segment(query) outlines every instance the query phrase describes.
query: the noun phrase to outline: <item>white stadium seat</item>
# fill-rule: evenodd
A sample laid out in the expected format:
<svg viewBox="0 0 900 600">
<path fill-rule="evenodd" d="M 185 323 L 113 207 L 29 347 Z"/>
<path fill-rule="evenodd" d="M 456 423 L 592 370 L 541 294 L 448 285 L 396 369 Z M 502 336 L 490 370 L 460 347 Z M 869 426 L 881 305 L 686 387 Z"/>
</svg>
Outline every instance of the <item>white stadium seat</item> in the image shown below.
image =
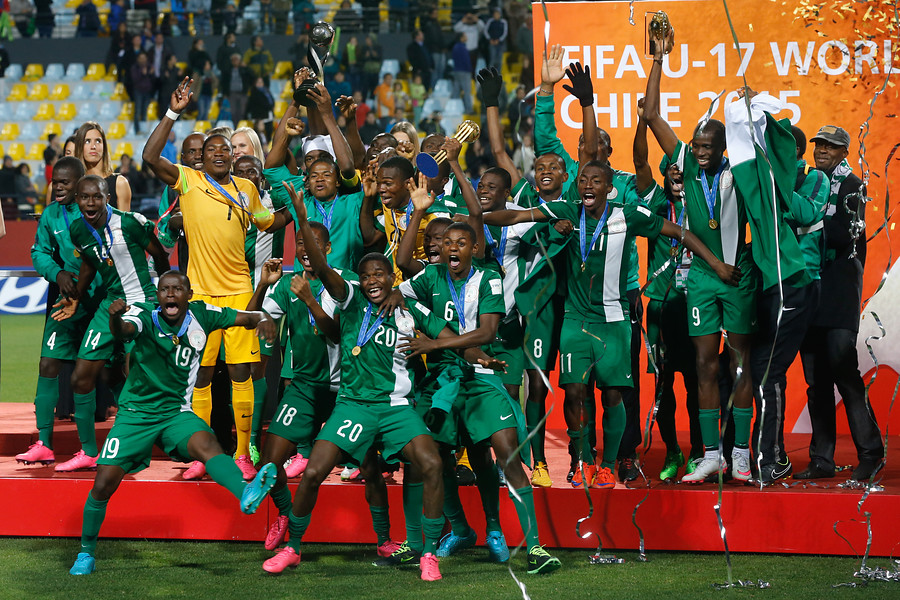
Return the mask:
<svg viewBox="0 0 900 600">
<path fill-rule="evenodd" d="M 66 69 L 65 75 L 65 79 L 69 81 L 80 81 L 84 78 L 86 71 L 84 64 L 80 63 L 70 63 Z"/>
<path fill-rule="evenodd" d="M 23 75 L 24 70 L 22 64 L 10 64 L 6 69 L 4 75 L 5 79 L 9 81 L 17 81 L 21 79 Z"/>
<path fill-rule="evenodd" d="M 49 82 L 54 82 L 63 78 L 65 74 L 65 71 L 61 63 L 52 63 L 47 66 L 44 77 Z"/>
</svg>

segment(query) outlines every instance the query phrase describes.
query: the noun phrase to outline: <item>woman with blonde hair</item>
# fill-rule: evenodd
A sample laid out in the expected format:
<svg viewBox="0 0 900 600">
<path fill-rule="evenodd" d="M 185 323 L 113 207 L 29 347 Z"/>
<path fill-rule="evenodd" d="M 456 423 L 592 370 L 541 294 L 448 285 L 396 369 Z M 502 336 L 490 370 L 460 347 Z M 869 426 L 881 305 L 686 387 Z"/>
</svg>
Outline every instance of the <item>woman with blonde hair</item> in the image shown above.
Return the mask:
<svg viewBox="0 0 900 600">
<path fill-rule="evenodd" d="M 89 121 L 82 124 L 76 132 L 75 137 L 75 157 L 82 161 L 85 167 L 85 175 L 96 175 L 105 179 L 109 190 L 109 205 L 123 211 L 130 211 L 132 195 L 130 185 L 125 177 L 114 172 L 110 156 L 106 135 L 101 125 L 96 122 Z"/>
<path fill-rule="evenodd" d="M 231 138 L 232 149 L 234 162 L 243 155 L 252 155 L 259 159 L 264 165 L 265 161 L 265 156 L 259 136 L 253 128 L 247 127 L 241 127 L 233 131 Z"/>
<path fill-rule="evenodd" d="M 390 133 L 397 139 L 398 143 L 408 142 L 412 147 L 412 152 L 401 152 L 398 146 L 398 153 L 412 161 L 420 150 L 420 143 L 418 133 L 414 125 L 407 121 L 399 121 L 391 128 Z"/>
</svg>

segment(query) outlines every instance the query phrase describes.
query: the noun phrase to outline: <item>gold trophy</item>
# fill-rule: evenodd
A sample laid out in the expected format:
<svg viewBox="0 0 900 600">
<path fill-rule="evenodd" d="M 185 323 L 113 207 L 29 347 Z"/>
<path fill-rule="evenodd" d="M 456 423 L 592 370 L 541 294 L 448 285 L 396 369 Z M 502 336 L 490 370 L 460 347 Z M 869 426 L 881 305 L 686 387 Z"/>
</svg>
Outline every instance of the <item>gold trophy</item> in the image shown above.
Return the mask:
<svg viewBox="0 0 900 600">
<path fill-rule="evenodd" d="M 654 57 L 657 43 L 664 43 L 664 54 L 670 53 L 674 46 L 674 39 L 673 30 L 668 15 L 663 11 L 659 11 L 654 13 L 646 13 L 645 18 L 646 26 L 646 40 L 645 51 L 648 58 Z"/>
<path fill-rule="evenodd" d="M 433 156 L 423 152 L 419 153 L 416 157 L 416 165 L 421 173 L 425 174 L 429 178 L 436 177 L 439 173 L 439 165 L 447 160 L 447 155 L 444 150 L 440 150 Z M 455 133 L 452 137 L 463 143 L 470 143 L 480 136 L 480 129 L 479 125 L 469 120 L 464 120 L 458 127 Z"/>
</svg>

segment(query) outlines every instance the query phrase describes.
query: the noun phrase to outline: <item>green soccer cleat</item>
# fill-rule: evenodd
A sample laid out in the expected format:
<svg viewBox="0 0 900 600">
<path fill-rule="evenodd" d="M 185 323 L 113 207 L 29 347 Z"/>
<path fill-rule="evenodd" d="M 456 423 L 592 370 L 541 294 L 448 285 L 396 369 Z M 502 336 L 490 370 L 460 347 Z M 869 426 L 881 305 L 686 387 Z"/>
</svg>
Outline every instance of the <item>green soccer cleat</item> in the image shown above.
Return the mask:
<svg viewBox="0 0 900 600">
<path fill-rule="evenodd" d="M 420 562 L 421 556 L 418 552 L 412 550 L 405 540 L 394 553 L 386 557 L 380 558 L 372 563 L 376 567 L 392 566 L 396 567 L 405 566 L 418 566 Z"/>
<path fill-rule="evenodd" d="M 255 444 L 249 444 L 249 456 L 251 461 L 254 466 L 258 464 L 261 456 L 259 451 Z"/>
<path fill-rule="evenodd" d="M 534 546 L 529 550 L 527 563 L 528 569 L 528 574 L 547 574 L 561 567 L 561 563 L 558 558 L 552 556 L 541 546 Z"/>
<path fill-rule="evenodd" d="M 93 573 L 95 569 L 95 560 L 93 556 L 85 552 L 81 552 L 77 556 L 75 563 L 69 571 L 71 575 L 87 575 Z"/>
<path fill-rule="evenodd" d="M 685 461 L 683 453 L 680 450 L 667 452 L 664 464 L 659 476 L 661 481 L 676 480 L 679 468 L 684 465 Z"/>
<path fill-rule="evenodd" d="M 259 471 L 252 481 L 247 484 L 242 495 L 241 502 L 241 510 L 246 514 L 251 514 L 255 513 L 259 506 L 269 493 L 276 482 L 277 472 L 275 465 L 272 463 L 266 463 Z"/>
</svg>

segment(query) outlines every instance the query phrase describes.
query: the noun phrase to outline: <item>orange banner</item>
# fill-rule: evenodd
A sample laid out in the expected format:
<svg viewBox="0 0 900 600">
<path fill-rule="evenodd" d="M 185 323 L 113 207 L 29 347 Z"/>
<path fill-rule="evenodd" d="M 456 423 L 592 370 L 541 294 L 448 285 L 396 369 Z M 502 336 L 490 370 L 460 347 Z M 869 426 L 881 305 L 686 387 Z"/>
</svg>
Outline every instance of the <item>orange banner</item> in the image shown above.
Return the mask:
<svg viewBox="0 0 900 600">
<path fill-rule="evenodd" d="M 699 119 L 709 111 L 715 98 L 724 91 L 711 116 L 723 120 L 723 105 L 736 99 L 736 90 L 745 84 L 783 99 L 788 108 L 777 117 L 788 117 L 811 138 L 822 124 L 840 125 L 851 134 L 849 162 L 859 176 L 869 173 L 869 202 L 866 213 L 867 235 L 871 236 L 885 224 L 888 186 L 897 199 L 896 168 L 884 165 L 894 146 L 900 142 L 897 125 L 898 91 L 895 84 L 900 76 L 900 37 L 892 8 L 877 1 L 868 2 L 785 0 L 673 0 L 640 2 L 555 2 L 546 4 L 549 28 L 540 2 L 533 5 L 536 82 L 540 81 L 540 55 L 546 44 L 562 44 L 565 64 L 576 61 L 589 65 L 594 78 L 595 104 L 598 125 L 609 133 L 614 151 L 610 159 L 615 168 L 632 172 L 631 149 L 635 127 L 637 100 L 643 96 L 652 60 L 645 55 L 646 34 L 645 15 L 664 9 L 675 31 L 675 48 L 664 60 L 660 112 L 683 141 L 688 141 Z M 892 221 L 869 242 L 863 297 L 870 298 L 900 251 L 900 242 L 893 235 Z M 561 139 L 573 157 L 581 130 L 581 106 L 562 87 L 563 80 L 555 90 L 557 127 Z M 801 420 L 806 395 L 798 360 L 790 374 L 791 397 L 785 430 L 791 431 Z M 897 373 L 881 371 L 871 392 L 879 419 L 883 426 Z M 663 154 L 651 139 L 651 164 L 658 164 Z M 644 403 L 652 401 L 652 380 L 644 379 Z M 882 357 L 879 362 L 900 362 L 900 357 Z M 812 164 L 812 143 L 805 157 Z"/>
</svg>

